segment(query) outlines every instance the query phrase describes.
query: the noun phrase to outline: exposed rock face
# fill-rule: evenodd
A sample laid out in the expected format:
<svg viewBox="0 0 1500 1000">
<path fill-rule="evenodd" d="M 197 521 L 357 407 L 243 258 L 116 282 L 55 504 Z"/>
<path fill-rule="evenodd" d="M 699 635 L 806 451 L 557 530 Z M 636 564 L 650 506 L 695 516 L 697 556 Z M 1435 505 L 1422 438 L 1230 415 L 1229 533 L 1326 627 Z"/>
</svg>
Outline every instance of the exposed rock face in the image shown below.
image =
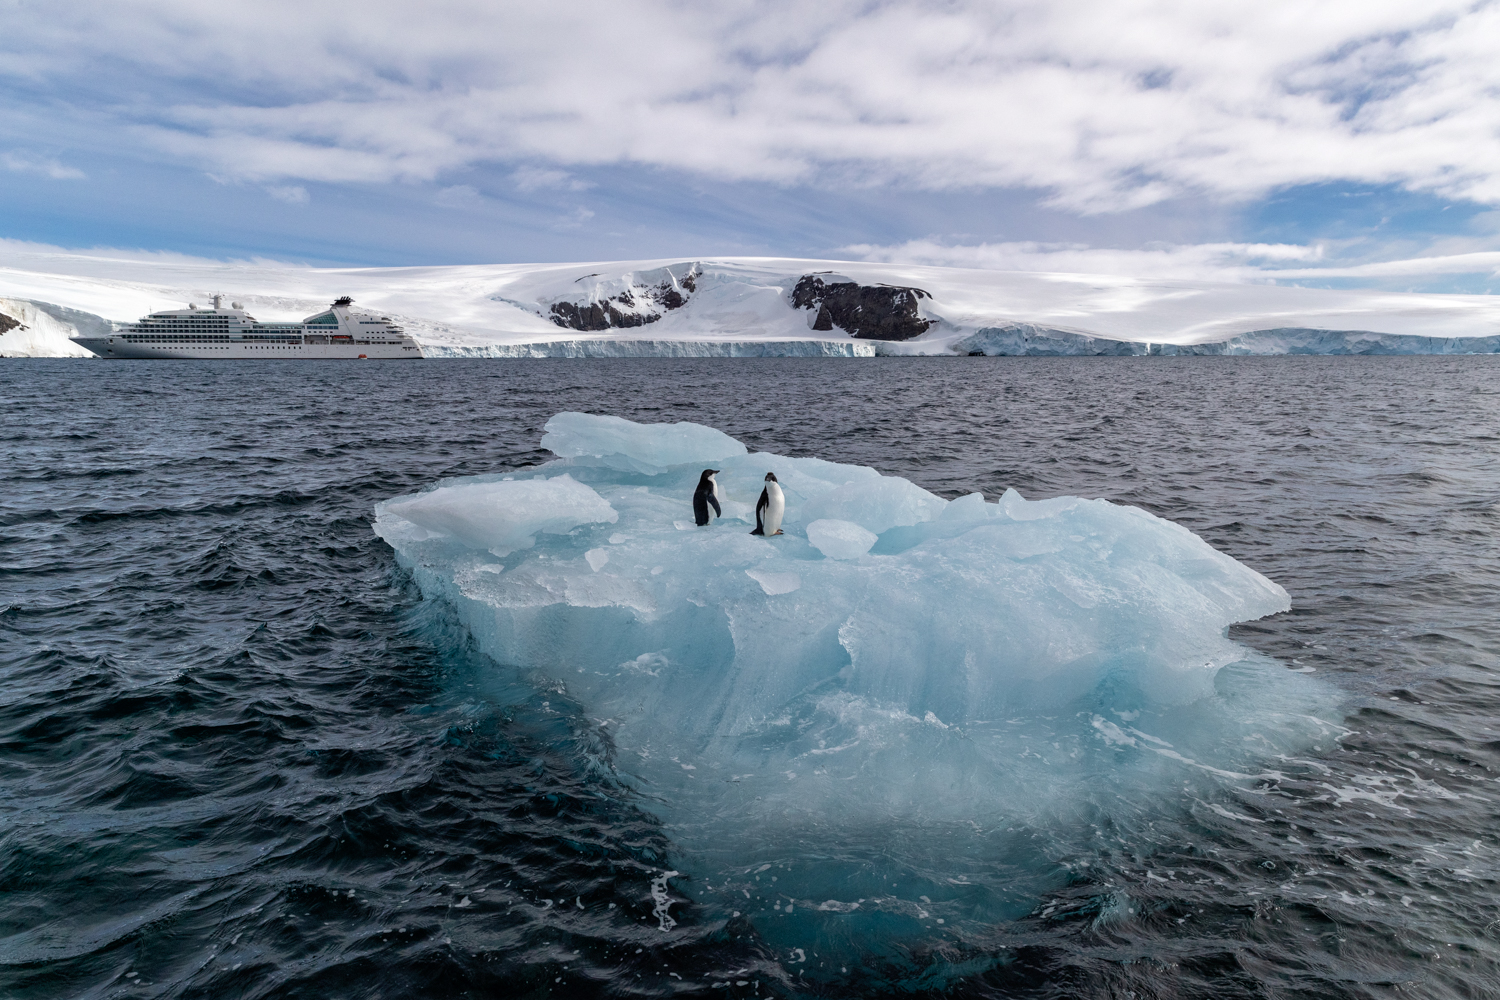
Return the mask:
<svg viewBox="0 0 1500 1000">
<path fill-rule="evenodd" d="M 17 327 L 25 328 L 23 324 L 18 320 L 0 311 L 0 336 L 6 332 Z"/>
<path fill-rule="evenodd" d="M 685 305 L 697 286 L 698 266 L 693 264 L 680 279 L 670 270 L 653 285 L 640 285 L 629 279 L 625 288 L 617 294 L 580 303 L 561 301 L 551 304 L 548 318 L 557 326 L 585 332 L 637 327 L 658 321 L 664 312 L 678 309 Z"/>
<path fill-rule="evenodd" d="M 585 303 L 580 305 L 569 302 L 554 303 L 551 307 L 551 321 L 559 326 L 580 331 L 596 331 L 614 328 L 637 327 L 660 318 L 658 314 L 645 314 L 620 309 L 617 304 L 634 305 L 629 299 L 622 295 L 599 302 Z"/>
<path fill-rule="evenodd" d="M 865 286 L 848 280 L 826 283 L 817 274 L 807 274 L 799 280 L 792 293 L 792 304 L 797 309 L 818 309 L 812 329 L 826 332 L 837 326 L 856 338 L 889 341 L 905 341 L 916 337 L 927 331 L 934 321 L 920 317 L 919 300 L 931 296 L 923 289 L 886 285 Z"/>
</svg>

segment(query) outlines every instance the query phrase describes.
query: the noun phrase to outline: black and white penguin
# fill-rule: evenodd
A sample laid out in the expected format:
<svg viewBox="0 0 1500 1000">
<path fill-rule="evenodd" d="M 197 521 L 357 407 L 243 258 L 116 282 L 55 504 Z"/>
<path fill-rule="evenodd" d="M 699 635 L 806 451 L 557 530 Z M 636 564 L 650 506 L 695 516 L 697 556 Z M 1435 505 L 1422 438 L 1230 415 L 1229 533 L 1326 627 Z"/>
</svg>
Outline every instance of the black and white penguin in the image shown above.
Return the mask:
<svg viewBox="0 0 1500 1000">
<path fill-rule="evenodd" d="M 756 507 L 757 526 L 751 535 L 782 535 L 781 525 L 785 509 L 785 497 L 775 474 L 768 472 L 765 477 L 765 485 Z"/>
<path fill-rule="evenodd" d="M 708 525 L 710 521 L 708 510 L 711 504 L 716 516 L 723 516 L 718 496 L 718 485 L 715 477 L 720 470 L 705 469 L 702 473 L 693 497 L 693 507 L 696 524 L 700 526 Z"/>
</svg>

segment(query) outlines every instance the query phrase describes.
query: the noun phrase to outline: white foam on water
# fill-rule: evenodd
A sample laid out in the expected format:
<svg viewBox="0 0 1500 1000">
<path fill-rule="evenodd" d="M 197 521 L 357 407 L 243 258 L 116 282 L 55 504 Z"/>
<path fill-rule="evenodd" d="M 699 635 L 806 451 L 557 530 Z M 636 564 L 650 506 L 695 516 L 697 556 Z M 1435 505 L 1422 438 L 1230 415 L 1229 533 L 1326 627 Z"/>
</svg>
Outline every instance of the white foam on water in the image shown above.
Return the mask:
<svg viewBox="0 0 1500 1000">
<path fill-rule="evenodd" d="M 667 889 L 667 880 L 682 874 L 674 870 L 667 870 L 651 881 L 650 890 L 653 903 L 653 914 L 659 920 L 659 929 L 663 932 L 668 932 L 676 926 L 676 920 L 669 915 L 669 909 L 671 902 Z"/>
</svg>

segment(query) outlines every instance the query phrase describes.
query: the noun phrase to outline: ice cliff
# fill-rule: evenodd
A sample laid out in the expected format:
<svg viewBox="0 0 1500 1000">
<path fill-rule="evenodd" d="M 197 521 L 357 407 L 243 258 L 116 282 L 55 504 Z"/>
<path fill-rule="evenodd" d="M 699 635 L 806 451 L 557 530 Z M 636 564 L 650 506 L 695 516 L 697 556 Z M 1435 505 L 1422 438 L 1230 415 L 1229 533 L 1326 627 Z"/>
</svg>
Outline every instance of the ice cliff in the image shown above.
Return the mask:
<svg viewBox="0 0 1500 1000">
<path fill-rule="evenodd" d="M 0 297 L 0 357 L 89 356 L 89 352 L 67 339 L 77 334 L 80 327 L 93 330 L 101 322 L 98 318 L 52 305 Z"/>
<path fill-rule="evenodd" d="M 1223 356 L 1282 355 L 1455 355 L 1500 353 L 1500 336 L 1440 337 L 1395 334 L 1356 330 L 1350 331 L 1301 328 L 1283 328 L 1254 331 L 1224 340 L 1184 344 L 1116 340 L 1025 324 L 1012 324 L 1001 327 L 985 328 L 952 344 L 954 353 L 996 356 Z"/>
</svg>

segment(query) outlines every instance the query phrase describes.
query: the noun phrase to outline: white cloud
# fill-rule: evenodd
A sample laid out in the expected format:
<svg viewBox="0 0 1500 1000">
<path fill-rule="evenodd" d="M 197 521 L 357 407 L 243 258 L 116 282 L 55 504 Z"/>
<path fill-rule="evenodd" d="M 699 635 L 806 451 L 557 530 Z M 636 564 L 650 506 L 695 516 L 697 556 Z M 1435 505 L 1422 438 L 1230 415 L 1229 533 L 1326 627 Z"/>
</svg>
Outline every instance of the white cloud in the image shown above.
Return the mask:
<svg viewBox="0 0 1500 1000">
<path fill-rule="evenodd" d="M 83 171 L 63 165 L 54 159 L 36 158 L 14 153 L 0 154 L 0 165 L 14 172 L 40 174 L 58 180 L 82 179 L 86 177 Z"/>
<path fill-rule="evenodd" d="M 583 206 L 577 206 L 571 213 L 556 220 L 553 227 L 560 230 L 569 230 L 581 228 L 586 223 L 595 216 L 595 212 Z"/>
<path fill-rule="evenodd" d="M 305 204 L 311 199 L 305 187 L 298 185 L 269 185 L 265 189 L 272 198 L 291 204 Z"/>
<path fill-rule="evenodd" d="M 434 198 L 435 202 L 444 207 L 459 209 L 475 209 L 487 205 L 487 200 L 473 185 L 457 185 L 441 189 Z"/>
<path fill-rule="evenodd" d="M 120 138 L 219 174 L 260 183 L 426 181 L 480 162 L 514 162 L 522 190 L 575 185 L 570 168 L 627 162 L 735 179 L 831 185 L 894 184 L 932 190 L 1019 186 L 1045 190 L 1054 205 L 1081 212 L 1122 210 L 1184 195 L 1243 200 L 1282 186 L 1333 181 L 1397 185 L 1500 205 L 1500 59 L 1500 5 L 1457 0 L 1346 0 L 1311 5 L 1300 0 L 1079 0 L 1075 2 L 964 0 L 830 0 L 814 6 L 786 0 L 614 0 L 541 5 L 515 0 L 433 0 L 416 16 L 407 2 L 206 4 L 193 0 L 145 0 L 126 6 L 102 2 L 20 7 L 0 41 L 0 72 L 20 95 L 45 92 L 50 102 Z"/>
<path fill-rule="evenodd" d="M 531 166 L 521 166 L 513 172 L 512 179 L 518 190 L 527 193 L 543 189 L 577 191 L 586 190 L 594 185 L 574 178 L 567 171 Z"/>
<path fill-rule="evenodd" d="M 1359 279 L 1376 284 L 1383 279 L 1470 275 L 1500 278 L 1500 250 L 1358 262 L 1330 260 L 1327 245 L 1217 243 L 1176 245 L 1151 245 L 1136 249 L 1094 248 L 1082 245 L 1023 242 L 957 245 L 926 238 L 889 246 L 851 245 L 839 251 L 861 261 L 931 265 L 988 270 L 1122 276 L 1131 278 L 1243 283 L 1340 279 Z"/>
</svg>

